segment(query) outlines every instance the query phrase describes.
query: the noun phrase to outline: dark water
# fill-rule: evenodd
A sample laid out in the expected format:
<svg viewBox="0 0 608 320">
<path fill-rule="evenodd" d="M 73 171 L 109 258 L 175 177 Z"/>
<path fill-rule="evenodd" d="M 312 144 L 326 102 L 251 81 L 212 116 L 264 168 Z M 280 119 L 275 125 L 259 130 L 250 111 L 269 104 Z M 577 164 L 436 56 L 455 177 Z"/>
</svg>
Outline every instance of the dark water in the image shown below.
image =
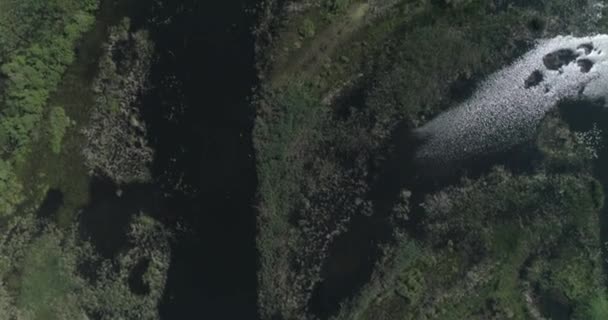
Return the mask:
<svg viewBox="0 0 608 320">
<path fill-rule="evenodd" d="M 257 319 L 257 256 L 255 244 L 256 223 L 253 202 L 257 183 L 251 134 L 255 112 L 247 100 L 257 80 L 254 65 L 254 41 L 251 31 L 256 18 L 245 10 L 254 6 L 255 1 L 195 0 L 173 1 L 159 1 L 145 9 L 147 21 L 140 21 L 150 29 L 158 50 L 159 57 L 152 71 L 153 90 L 143 99 L 144 117 L 152 134 L 151 141 L 157 153 L 153 168 L 156 184 L 166 196 L 166 211 L 162 213 L 162 219 L 172 226 L 183 225 L 188 231 L 179 235 L 173 249 L 167 287 L 161 306 L 161 314 L 164 319 Z M 175 190 L 176 183 L 183 187 Z"/>
<path fill-rule="evenodd" d="M 64 203 L 64 197 L 63 193 L 59 190 L 55 189 L 50 189 L 47 193 L 42 203 L 38 209 L 36 213 L 38 217 L 43 218 L 50 218 L 54 216 Z"/>
<path fill-rule="evenodd" d="M 337 314 L 341 303 L 351 298 L 369 281 L 378 258 L 382 255 L 381 246 L 393 241 L 393 231 L 396 226 L 408 232 L 415 239 L 424 240 L 425 235 L 422 226 L 425 214 L 421 205 L 427 196 L 452 185 L 457 185 L 463 177 L 477 178 L 487 174 L 495 165 L 501 165 L 515 173 L 526 173 L 534 170 L 534 163 L 540 159 L 540 153 L 530 144 L 522 144 L 500 153 L 478 155 L 459 162 L 446 163 L 441 165 L 420 162 L 415 157 L 416 151 L 424 142 L 411 129 L 404 125 L 397 127 L 393 133 L 387 158 L 375 168 L 374 181 L 370 182 L 371 188 L 367 197 L 373 204 L 374 212 L 372 216 L 355 216 L 350 223 L 347 231 L 338 237 L 330 247 L 329 254 L 322 268 L 322 281 L 314 288 L 309 307 L 313 314 L 322 319 L 327 319 Z M 396 222 L 392 219 L 393 209 L 397 203 L 400 192 L 405 189 L 413 191 L 410 201 L 409 221 Z"/>
<path fill-rule="evenodd" d="M 122 198 L 137 204 L 120 206 L 126 208 L 142 207 L 144 203 L 154 203 L 154 199 L 161 199 L 162 204 L 155 205 L 152 212 L 171 227 L 182 226 L 187 231 L 178 233 L 173 248 L 166 290 L 160 308 L 162 319 L 257 319 L 256 292 L 255 212 L 252 205 L 256 187 L 256 178 L 251 136 L 254 113 L 247 100 L 255 81 L 253 41 L 250 31 L 255 18 L 244 10 L 251 4 L 244 1 L 168 1 L 152 2 L 143 1 L 138 13 L 133 11 L 132 17 L 136 23 L 150 30 L 158 52 L 158 58 L 153 67 L 151 80 L 152 90 L 143 98 L 144 116 L 156 154 L 153 168 L 154 186 L 139 186 L 147 195 L 147 199 L 124 194 Z M 134 275 L 131 285 L 141 292 L 145 291 Z"/>
<path fill-rule="evenodd" d="M 375 217 L 357 216 L 350 222 L 348 231 L 341 235 L 331 244 L 327 259 L 322 267 L 321 276 L 323 280 L 314 287 L 309 305 L 310 311 L 321 319 L 328 319 L 339 311 L 340 303 L 353 296 L 364 284 L 368 282 L 376 262 L 380 254 L 379 245 L 387 241 L 391 233 L 386 220 Z"/>
<path fill-rule="evenodd" d="M 602 247 L 604 266 L 604 273 L 608 275 L 608 252 L 606 246 L 602 245 L 608 242 L 608 108 L 603 107 L 603 101 L 593 102 L 574 101 L 572 102 L 566 102 L 560 105 L 560 111 L 564 119 L 569 125 L 572 130 L 576 132 L 584 132 L 592 129 L 595 124 L 602 133 L 602 141 L 603 147 L 598 150 L 598 157 L 594 162 L 594 175 L 602 185 L 605 195 L 604 206 L 600 214 L 600 235 Z"/>
<path fill-rule="evenodd" d="M 541 292 L 539 299 L 539 305 L 540 311 L 542 315 L 550 319 L 555 320 L 570 320 L 573 312 L 572 308 L 570 305 L 567 297 L 563 296 L 563 294 L 555 292 Z"/>
<path fill-rule="evenodd" d="M 158 193 L 155 186 L 151 184 L 135 184 L 119 187 L 106 179 L 95 177 L 92 181 L 89 190 L 91 197 L 88 205 L 84 208 L 79 216 L 80 222 L 80 231 L 82 236 L 91 240 L 100 254 L 104 257 L 110 259 L 116 257 L 120 250 L 128 244 L 127 232 L 132 217 L 141 212 L 157 216 L 166 211 L 162 198 L 156 196 Z"/>
<path fill-rule="evenodd" d="M 176 231 L 166 290 L 160 306 L 161 318 L 169 319 L 257 319 L 257 254 L 255 245 L 256 217 L 253 203 L 257 184 L 251 133 L 255 112 L 248 100 L 256 83 L 253 29 L 256 17 L 249 11 L 258 2 L 253 0 L 173 1 L 133 0 L 128 12 L 136 28 L 148 28 L 158 51 L 152 70 L 149 91 L 142 97 L 143 113 L 152 146 L 156 151 L 153 167 L 153 183 L 122 186 L 120 197 L 116 185 L 97 177 L 90 185 L 91 201 L 81 214 L 83 236 L 91 239 L 104 256 L 109 258 L 115 255 L 126 242 L 125 231 L 133 214 L 143 211 L 153 215 Z M 128 280 L 134 292 L 144 294 L 147 290 L 136 269 Z M 59 196 L 50 193 L 50 203 Z"/>
<path fill-rule="evenodd" d="M 136 294 L 141 295 L 146 295 L 150 293 L 150 288 L 148 284 L 144 281 L 143 276 L 148 268 L 150 263 L 150 259 L 144 259 L 138 262 L 129 275 L 128 282 L 130 290 Z"/>
<path fill-rule="evenodd" d="M 113 257 L 126 241 L 124 234 L 130 217 L 140 211 L 148 212 L 175 229 L 183 227 L 174 244 L 166 291 L 161 306 L 162 319 L 257 319 L 257 254 L 255 246 L 256 219 L 253 204 L 257 184 L 251 134 L 255 112 L 247 100 L 256 84 L 252 29 L 256 17 L 245 10 L 256 5 L 256 0 L 156 1 L 137 0 L 130 13 L 137 26 L 149 29 L 159 52 L 152 71 L 151 90 L 142 98 L 144 116 L 153 146 L 157 152 L 153 167 L 154 184 L 122 186 L 122 196 L 117 196 L 117 186 L 102 179 L 94 179 L 90 187 L 92 199 L 81 215 L 84 235 L 89 236 L 104 256 Z M 508 153 L 475 159 L 461 165 L 453 177 L 415 164 L 410 159 L 413 144 L 397 142 L 405 140 L 398 131 L 395 144 L 407 146 L 407 150 L 396 149 L 395 155 L 384 163 L 370 196 L 378 213 L 375 217 L 355 219 L 350 230 L 335 242 L 323 271 L 324 281 L 316 287 L 311 304 L 312 310 L 323 318 L 335 313 L 340 302 L 349 297 L 368 280 L 379 254 L 378 245 L 389 240 L 388 216 L 400 189 L 404 187 L 418 191 L 412 200 L 418 204 L 426 194 L 457 181 L 463 175 L 475 176 L 487 171 L 492 165 L 500 162 L 522 170 L 529 168 L 529 162 L 534 156 L 523 149 L 513 150 Z M 604 111 L 588 108 L 590 114 L 564 112 L 581 130 Z M 44 216 L 50 215 L 62 201 L 62 194 L 51 191 L 39 213 Z M 144 294 L 148 290 L 135 269 L 128 282 L 135 293 Z M 603 165 L 597 165 L 597 174 L 608 191 L 608 161 Z M 608 223 L 602 219 L 602 239 L 608 235 Z M 608 131 L 608 121 L 604 120 L 600 126 Z M 403 170 L 403 163 L 411 163 L 407 170 Z M 412 232 L 416 233 L 415 212 Z M 608 159 L 604 150 L 599 159 Z M 456 87 L 454 92 L 462 92 L 464 88 Z M 145 270 L 145 260 L 140 267 Z"/>
<path fill-rule="evenodd" d="M 383 161 L 378 169 L 377 179 L 367 197 L 374 202 L 374 217 L 357 217 L 352 223 L 349 230 L 335 241 L 323 269 L 323 281 L 315 288 L 310 307 L 315 314 L 323 319 L 337 313 L 339 304 L 352 296 L 369 280 L 375 263 L 380 254 L 378 245 L 391 241 L 390 233 L 391 227 L 390 215 L 399 193 L 403 188 L 415 191 L 409 201 L 412 209 L 409 222 L 400 226 L 415 238 L 424 239 L 424 233 L 419 228 L 424 218 L 424 213 L 419 204 L 423 202 L 426 195 L 436 192 L 448 186 L 458 184 L 463 177 L 476 179 L 486 174 L 495 166 L 500 165 L 517 174 L 524 174 L 533 172 L 542 160 L 542 155 L 532 143 L 521 144 L 501 153 L 478 155 L 457 163 L 450 163 L 440 167 L 419 162 L 413 156 L 420 144 L 425 143 L 411 134 L 407 128 L 398 128 L 393 135 L 393 151 L 387 160 Z M 562 116 L 574 131 L 588 131 L 595 125 L 602 130 L 604 146 L 608 141 L 608 109 L 603 107 L 603 102 L 594 103 L 577 101 L 563 103 L 559 106 Z M 567 303 L 557 296 L 546 294 L 541 302 L 543 312 L 555 319 L 567 319 L 571 311 Z M 608 190 L 608 147 L 604 147 L 598 151 L 598 158 L 594 163 L 594 175 L 602 183 L 604 190 Z M 608 206 L 604 206 L 600 216 L 602 244 L 608 240 Z M 604 264 L 605 271 L 608 272 L 608 264 Z M 604 247 L 604 257 L 608 256 Z"/>
</svg>

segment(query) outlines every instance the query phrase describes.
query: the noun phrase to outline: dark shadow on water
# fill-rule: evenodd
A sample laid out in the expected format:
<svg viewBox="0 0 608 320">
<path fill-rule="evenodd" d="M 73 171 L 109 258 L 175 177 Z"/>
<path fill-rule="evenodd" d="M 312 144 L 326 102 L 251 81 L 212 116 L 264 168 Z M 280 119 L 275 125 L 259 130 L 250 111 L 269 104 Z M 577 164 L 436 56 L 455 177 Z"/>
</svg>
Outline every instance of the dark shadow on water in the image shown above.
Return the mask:
<svg viewBox="0 0 608 320">
<path fill-rule="evenodd" d="M 358 216 L 351 221 L 348 231 L 338 237 L 331 245 L 328 258 L 324 263 L 321 275 L 323 279 L 314 289 L 309 305 L 311 312 L 321 318 L 326 319 L 336 314 L 341 302 L 353 296 L 369 279 L 376 261 L 380 254 L 378 245 L 388 240 L 387 236 L 391 234 L 388 226 L 384 221 L 372 217 Z"/>
<path fill-rule="evenodd" d="M 63 205 L 64 201 L 64 197 L 63 193 L 59 190 L 55 189 L 50 189 L 47 193 L 43 202 L 38 209 L 36 213 L 38 217 L 47 219 L 51 219 Z"/>
<path fill-rule="evenodd" d="M 488 173 L 494 166 L 501 165 L 513 172 L 520 173 L 531 172 L 534 168 L 533 164 L 540 159 L 540 155 L 533 146 L 527 145 L 518 146 L 500 153 L 476 156 L 457 163 L 440 163 L 420 162 L 414 157 L 416 150 L 425 142 L 403 124 L 395 130 L 392 138 L 390 155 L 380 166 L 368 197 L 373 202 L 374 213 L 371 217 L 363 216 L 354 217 L 345 233 L 339 236 L 331 246 L 322 270 L 322 281 L 315 286 L 309 308 L 318 318 L 327 319 L 339 312 L 340 303 L 345 301 L 359 291 L 363 285 L 369 281 L 375 265 L 381 255 L 380 246 L 392 241 L 392 231 L 395 226 L 391 218 L 400 193 L 404 188 L 413 191 L 410 201 L 410 220 L 400 226 L 412 236 L 420 239 L 424 237 L 421 226 L 424 213 L 420 205 L 427 195 L 438 191 L 448 186 L 458 184 L 463 177 L 476 178 Z"/>
<path fill-rule="evenodd" d="M 574 132 L 583 132 L 591 130 L 595 124 L 602 133 L 602 147 L 598 152 L 598 157 L 594 162 L 593 172 L 595 177 L 601 183 L 605 193 L 604 202 L 604 206 L 600 213 L 600 234 L 601 244 L 608 242 L 608 181 L 608 109 L 604 107 L 604 101 L 598 101 L 594 102 L 586 101 L 567 101 L 559 105 L 560 114 Z M 603 261 L 604 274 L 608 274 L 608 252 L 606 246 L 602 245 Z"/>
<path fill-rule="evenodd" d="M 462 102 L 470 98 L 473 94 L 477 88 L 480 81 L 479 77 L 462 74 L 449 86 L 449 95 L 450 101 L 455 102 Z"/>
<path fill-rule="evenodd" d="M 570 301 L 562 294 L 558 292 L 541 292 L 539 302 L 540 311 L 543 316 L 548 319 L 557 320 L 570 320 L 573 312 Z"/>
<path fill-rule="evenodd" d="M 81 212 L 79 216 L 80 222 L 80 234 L 85 239 L 90 239 L 101 255 L 106 258 L 113 258 L 127 243 L 127 237 L 128 227 L 132 217 L 141 212 L 158 217 L 163 206 L 154 186 L 143 184 L 135 184 L 119 187 L 107 180 L 97 177 L 92 180 L 90 188 L 91 199 L 89 203 Z"/>
<path fill-rule="evenodd" d="M 150 263 L 149 259 L 145 258 L 138 262 L 135 266 L 131 271 L 128 280 L 129 287 L 132 292 L 136 294 L 144 296 L 150 294 L 150 288 L 148 284 L 144 281 L 143 277 L 145 273 L 148 269 Z"/>
<path fill-rule="evenodd" d="M 427 195 L 437 192 L 449 186 L 456 185 L 460 183 L 464 177 L 476 179 L 488 174 L 495 166 L 501 166 L 516 174 L 528 174 L 534 171 L 542 156 L 534 144 L 530 143 L 521 144 L 499 152 L 484 154 L 473 155 L 458 161 L 428 160 L 422 160 L 416 157 L 416 151 L 426 140 L 404 127 L 398 129 L 395 133 L 393 141 L 395 151 L 382 167 L 378 178 L 372 190 L 370 198 L 374 201 L 376 212 L 380 212 L 380 217 L 385 218 L 390 215 L 400 193 L 404 189 L 412 191 L 410 220 L 403 227 L 414 236 L 422 236 L 419 226 L 423 217 L 420 205 Z"/>
</svg>

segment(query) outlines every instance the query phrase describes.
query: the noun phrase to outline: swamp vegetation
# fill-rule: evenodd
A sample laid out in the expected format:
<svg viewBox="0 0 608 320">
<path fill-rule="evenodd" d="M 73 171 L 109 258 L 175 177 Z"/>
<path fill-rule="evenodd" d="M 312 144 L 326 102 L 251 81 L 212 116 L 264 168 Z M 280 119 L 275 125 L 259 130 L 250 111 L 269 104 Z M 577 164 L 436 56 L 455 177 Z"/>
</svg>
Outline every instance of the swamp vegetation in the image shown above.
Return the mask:
<svg viewBox="0 0 608 320">
<path fill-rule="evenodd" d="M 498 154 L 479 155 L 457 165 L 434 166 L 416 161 L 415 150 L 422 141 L 411 132 L 443 111 L 469 98 L 484 78 L 534 47 L 535 40 L 563 34 L 585 35 L 605 32 L 608 25 L 601 1 L 329 1 L 294 3 L 272 2 L 268 7 L 266 28 L 272 36 L 259 38 L 262 80 L 257 97 L 258 113 L 253 137 L 257 152 L 260 203 L 258 245 L 260 253 L 259 288 L 260 315 L 268 319 L 606 319 L 605 249 L 602 176 L 596 173 L 603 144 L 589 131 L 573 133 L 569 126 L 570 115 L 553 111 L 538 129 L 535 140 Z"/>
<path fill-rule="evenodd" d="M 1 84 L 2 154 L 0 180 L 0 201 L 2 217 L 1 319 L 177 319 L 199 315 L 205 318 L 256 318 L 255 260 L 253 198 L 255 183 L 251 143 L 247 143 L 246 132 L 251 132 L 248 112 L 228 112 L 224 108 L 242 108 L 253 85 L 254 71 L 251 27 L 253 17 L 242 2 L 213 7 L 224 14 L 218 15 L 196 1 L 177 3 L 162 1 L 9 1 L 0 1 L 2 28 Z M 223 75 L 226 80 L 220 87 L 241 94 L 228 96 L 225 91 L 210 90 L 211 95 L 200 96 L 200 87 L 218 85 L 217 78 Z M 214 176 L 225 159 L 232 161 L 221 169 L 226 174 L 239 167 L 248 177 L 244 182 L 241 175 Z M 216 37 L 213 45 L 222 55 L 207 53 L 208 36 Z M 235 271 L 219 277 L 227 266 Z M 213 253 L 214 242 L 224 244 Z M 233 74 L 226 73 L 226 65 L 235 69 Z M 233 22 L 244 23 L 237 31 Z M 235 302 L 242 308 L 227 308 Z M 243 78 L 239 86 L 232 78 Z M 218 69 L 209 74 L 210 64 Z M 215 138 L 228 143 L 217 144 Z"/>
<path fill-rule="evenodd" d="M 608 114 L 600 101 L 562 101 L 539 125 L 533 140 L 497 154 L 481 154 L 457 164 L 434 165 L 420 161 L 414 156 L 423 139 L 413 133 L 434 117 L 470 97 L 487 76 L 509 64 L 536 45 L 534 41 L 563 34 L 586 35 L 608 32 L 608 7 L 595 0 L 322 0 L 316 1 L 0 0 L 0 319 L 593 319 L 608 319 L 608 224 L 605 201 Z M 541 81 L 538 77 L 522 81 L 522 87 Z"/>
</svg>

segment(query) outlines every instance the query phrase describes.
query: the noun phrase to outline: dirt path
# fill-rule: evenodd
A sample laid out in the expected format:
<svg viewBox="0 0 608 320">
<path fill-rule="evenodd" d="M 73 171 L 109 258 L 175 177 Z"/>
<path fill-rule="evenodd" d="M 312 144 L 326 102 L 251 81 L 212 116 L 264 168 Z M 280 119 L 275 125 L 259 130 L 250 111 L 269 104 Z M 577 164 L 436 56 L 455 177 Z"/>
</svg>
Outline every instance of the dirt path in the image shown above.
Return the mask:
<svg viewBox="0 0 608 320">
<path fill-rule="evenodd" d="M 365 18 L 370 11 L 370 3 L 354 3 L 347 11 L 344 15 L 337 18 L 335 22 L 331 24 L 318 34 L 310 42 L 300 49 L 289 54 L 282 63 L 278 63 L 271 75 L 273 86 L 279 86 L 285 83 L 296 75 L 304 79 L 309 79 L 315 75 L 319 74 L 322 67 L 331 60 L 339 46 L 349 40 L 359 29 L 365 25 L 367 20 Z"/>
</svg>

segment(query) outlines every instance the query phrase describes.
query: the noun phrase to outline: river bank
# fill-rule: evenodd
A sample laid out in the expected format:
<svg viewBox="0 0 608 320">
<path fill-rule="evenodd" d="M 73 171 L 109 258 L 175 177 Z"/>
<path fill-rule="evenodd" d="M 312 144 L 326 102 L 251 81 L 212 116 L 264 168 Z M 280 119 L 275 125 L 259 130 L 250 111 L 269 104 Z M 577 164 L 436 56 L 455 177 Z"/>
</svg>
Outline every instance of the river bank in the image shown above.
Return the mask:
<svg viewBox="0 0 608 320">
<path fill-rule="evenodd" d="M 78 218 L 82 237 L 90 240 L 104 257 L 110 259 L 120 254 L 128 240 L 127 236 L 130 220 L 142 211 L 165 223 L 175 234 L 167 282 L 160 308 L 161 317 L 167 319 L 196 317 L 210 318 L 257 319 L 257 299 L 254 198 L 256 186 L 256 178 L 251 134 L 254 112 L 248 98 L 257 78 L 255 66 L 253 28 L 257 20 L 252 11 L 255 1 L 201 3 L 196 1 L 178 4 L 166 2 L 124 1 L 102 1 L 95 25 L 79 45 L 76 61 L 69 69 L 50 103 L 64 106 L 67 114 L 76 124 L 68 129 L 61 153 L 57 157 L 52 155 L 47 145 L 39 144 L 33 150 L 39 154 L 24 171 L 35 173 L 43 172 L 50 190 L 38 215 L 58 222 L 61 226 L 68 227 Z M 124 16 L 131 18 L 133 30 L 147 29 L 156 49 L 146 93 L 138 98 L 150 145 L 154 150 L 150 182 L 119 185 L 103 177 L 90 176 L 81 153 L 86 138 L 80 133 L 89 123 L 89 114 L 94 103 L 93 83 L 99 71 L 99 60 L 109 27 L 118 24 Z M 32 174 L 27 186 L 32 188 L 43 186 L 41 176 Z"/>
</svg>

